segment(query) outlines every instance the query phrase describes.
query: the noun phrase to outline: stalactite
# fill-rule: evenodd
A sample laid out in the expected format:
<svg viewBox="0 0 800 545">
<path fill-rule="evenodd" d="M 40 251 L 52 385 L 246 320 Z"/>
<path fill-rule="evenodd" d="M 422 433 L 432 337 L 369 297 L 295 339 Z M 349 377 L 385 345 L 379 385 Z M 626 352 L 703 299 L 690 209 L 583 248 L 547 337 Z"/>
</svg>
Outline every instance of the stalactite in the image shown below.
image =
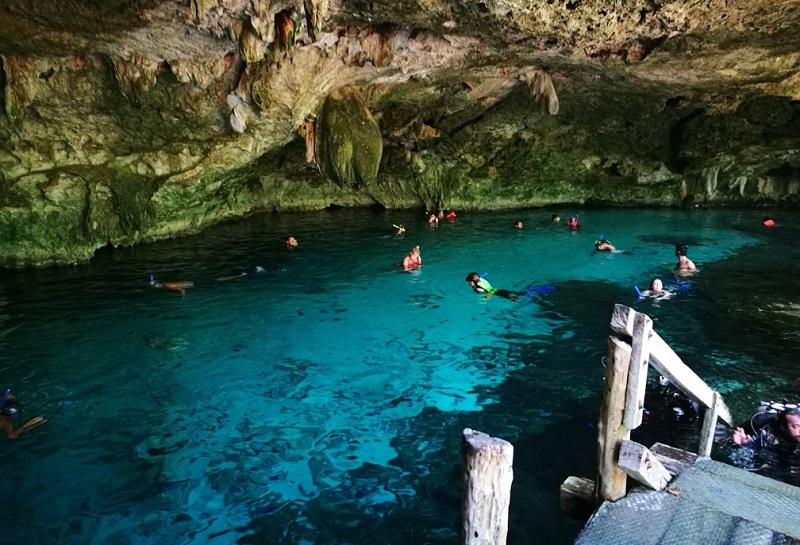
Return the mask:
<svg viewBox="0 0 800 545">
<path fill-rule="evenodd" d="M 315 148 L 316 144 L 316 120 L 314 116 L 307 116 L 304 123 L 305 134 L 306 156 L 306 162 L 309 163 L 315 162 L 316 156 Z"/>
</svg>

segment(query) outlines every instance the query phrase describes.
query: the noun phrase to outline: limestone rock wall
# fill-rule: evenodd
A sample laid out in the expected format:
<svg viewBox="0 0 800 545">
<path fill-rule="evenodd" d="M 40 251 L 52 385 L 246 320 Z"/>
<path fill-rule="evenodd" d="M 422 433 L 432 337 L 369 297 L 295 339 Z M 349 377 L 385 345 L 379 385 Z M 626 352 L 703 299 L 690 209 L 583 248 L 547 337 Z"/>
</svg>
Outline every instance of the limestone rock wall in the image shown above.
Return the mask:
<svg viewBox="0 0 800 545">
<path fill-rule="evenodd" d="M 800 6 L 795 2 L 712 0 L 708 2 L 625 0 L 612 4 L 591 0 L 493 0 L 481 3 L 399 0 L 390 3 L 326 0 L 65 0 L 57 5 L 43 0 L 10 0 L 0 5 L 0 265 L 15 266 L 87 261 L 100 246 L 140 243 L 197 231 L 214 222 L 263 210 L 305 210 L 331 206 L 446 207 L 475 210 L 571 203 L 634 205 L 798 204 L 800 194 Z"/>
</svg>

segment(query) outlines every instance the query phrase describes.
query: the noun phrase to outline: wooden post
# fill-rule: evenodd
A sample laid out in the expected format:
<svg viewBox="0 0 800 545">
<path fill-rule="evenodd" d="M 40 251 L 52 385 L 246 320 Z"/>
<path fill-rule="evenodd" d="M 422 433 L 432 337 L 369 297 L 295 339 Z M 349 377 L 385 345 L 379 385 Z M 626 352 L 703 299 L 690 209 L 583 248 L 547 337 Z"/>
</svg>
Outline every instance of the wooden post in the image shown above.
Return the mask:
<svg viewBox="0 0 800 545">
<path fill-rule="evenodd" d="M 713 401 L 712 406 L 707 409 L 704 417 L 701 434 L 700 444 L 698 450 L 698 455 L 703 456 L 710 456 L 713 444 L 719 411 L 719 392 L 713 391 Z"/>
<path fill-rule="evenodd" d="M 653 321 L 649 316 L 637 312 L 634 317 L 631 359 L 628 375 L 627 390 L 625 406 L 625 412 L 623 421 L 626 428 L 630 430 L 636 429 L 641 424 L 643 411 L 650 351 L 649 340 L 652 330 Z"/>
<path fill-rule="evenodd" d="M 608 349 L 603 398 L 598 425 L 598 467 L 597 494 L 600 499 L 615 501 L 625 496 L 627 475 L 618 467 L 617 463 L 620 440 L 630 438 L 630 430 L 626 429 L 623 424 L 627 381 L 631 355 L 631 346 L 611 335 L 608 339 Z"/>
<path fill-rule="evenodd" d="M 510 442 L 467 428 L 463 430 L 462 443 L 462 454 L 464 465 L 462 516 L 462 545 L 506 545 L 511 486 L 513 478 L 513 447 Z"/>
<path fill-rule="evenodd" d="M 585 521 L 590 517 L 596 505 L 595 496 L 595 492 L 596 484 L 590 479 L 573 476 L 569 476 L 562 484 L 560 488 L 560 506 L 561 510 L 573 519 Z"/>
<path fill-rule="evenodd" d="M 620 468 L 627 474 L 641 483 L 655 490 L 664 490 L 671 479 L 670 473 L 660 462 L 652 452 L 642 445 L 633 441 L 627 440 L 622 440 L 620 445 L 619 464 Z"/>
</svg>

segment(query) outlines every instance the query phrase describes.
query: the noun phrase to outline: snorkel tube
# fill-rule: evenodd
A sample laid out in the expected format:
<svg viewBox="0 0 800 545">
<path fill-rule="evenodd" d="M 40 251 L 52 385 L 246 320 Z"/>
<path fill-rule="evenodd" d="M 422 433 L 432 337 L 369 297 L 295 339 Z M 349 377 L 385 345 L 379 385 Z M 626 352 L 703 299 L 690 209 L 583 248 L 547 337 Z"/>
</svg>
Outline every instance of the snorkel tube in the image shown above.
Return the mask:
<svg viewBox="0 0 800 545">
<path fill-rule="evenodd" d="M 634 289 L 639 299 L 643 299 L 644 297 L 641 291 L 638 287 L 639 286 L 633 285 Z"/>
<path fill-rule="evenodd" d="M 2 411 L 5 406 L 5 404 L 7 400 L 11 393 L 11 389 L 10 388 L 6 390 L 6 391 L 0 400 L 0 412 Z"/>
</svg>

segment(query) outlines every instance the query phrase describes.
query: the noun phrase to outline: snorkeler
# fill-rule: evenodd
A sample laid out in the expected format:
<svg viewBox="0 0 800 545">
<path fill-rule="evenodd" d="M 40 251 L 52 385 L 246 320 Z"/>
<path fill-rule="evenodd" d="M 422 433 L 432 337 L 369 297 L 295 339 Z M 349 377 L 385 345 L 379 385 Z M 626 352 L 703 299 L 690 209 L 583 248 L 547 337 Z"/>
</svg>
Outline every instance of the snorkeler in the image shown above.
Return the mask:
<svg viewBox="0 0 800 545">
<path fill-rule="evenodd" d="M 676 271 L 685 273 L 698 271 L 695 265 L 687 256 L 688 248 L 687 244 L 679 243 L 675 245 L 675 255 L 678 259 L 676 266 Z"/>
<path fill-rule="evenodd" d="M 19 413 L 21 406 L 15 399 L 9 388 L 0 400 L 0 427 L 4 432 L 6 438 L 13 440 L 18 438 L 21 434 L 34 428 L 46 422 L 44 418 L 40 416 L 30 420 L 17 429 L 14 428 L 13 420 Z"/>
<path fill-rule="evenodd" d="M 402 265 L 404 269 L 408 271 L 413 269 L 422 267 L 422 262 L 420 252 L 420 247 L 417 245 L 410 250 L 408 255 L 403 259 Z"/>
<path fill-rule="evenodd" d="M 512 301 L 518 301 L 520 294 L 507 290 L 494 288 L 487 280 L 479 275 L 475 272 L 472 272 L 467 275 L 466 280 L 476 293 L 485 294 L 485 298 L 488 299 L 493 295 L 508 299 Z"/>
<path fill-rule="evenodd" d="M 295 237 L 290 235 L 286 240 L 285 242 L 287 246 L 287 247 L 292 248 L 297 247 L 299 243 Z"/>
<path fill-rule="evenodd" d="M 396 229 L 395 234 L 398 235 L 403 235 L 406 231 L 404 224 L 398 224 L 400 225 L 393 224 L 392 226 Z"/>
<path fill-rule="evenodd" d="M 613 252 L 617 249 L 601 234 L 599 238 L 594 242 L 596 250 L 602 252 Z"/>
<path fill-rule="evenodd" d="M 577 214 L 567 220 L 566 225 L 568 227 L 573 230 L 577 230 L 580 226 L 580 220 L 578 215 Z"/>
<path fill-rule="evenodd" d="M 193 281 L 165 282 L 161 282 L 155 281 L 153 275 L 150 275 L 150 286 L 157 288 L 162 288 L 177 292 L 181 294 L 181 295 L 185 295 L 185 289 L 188 288 L 194 287 Z"/>
</svg>

